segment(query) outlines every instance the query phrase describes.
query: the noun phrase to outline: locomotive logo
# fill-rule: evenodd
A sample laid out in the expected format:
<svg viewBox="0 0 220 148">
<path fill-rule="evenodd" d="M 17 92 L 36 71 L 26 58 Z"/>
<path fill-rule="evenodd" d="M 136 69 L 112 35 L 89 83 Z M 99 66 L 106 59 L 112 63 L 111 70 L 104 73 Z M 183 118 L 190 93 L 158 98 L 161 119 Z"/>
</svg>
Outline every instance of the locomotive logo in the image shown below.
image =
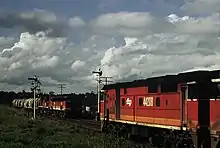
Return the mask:
<svg viewBox="0 0 220 148">
<path fill-rule="evenodd" d="M 132 100 L 129 98 L 127 98 L 126 103 L 129 107 L 130 106 L 132 105 Z"/>
<path fill-rule="evenodd" d="M 143 105 L 146 106 L 153 106 L 153 97 L 144 97 Z"/>
</svg>

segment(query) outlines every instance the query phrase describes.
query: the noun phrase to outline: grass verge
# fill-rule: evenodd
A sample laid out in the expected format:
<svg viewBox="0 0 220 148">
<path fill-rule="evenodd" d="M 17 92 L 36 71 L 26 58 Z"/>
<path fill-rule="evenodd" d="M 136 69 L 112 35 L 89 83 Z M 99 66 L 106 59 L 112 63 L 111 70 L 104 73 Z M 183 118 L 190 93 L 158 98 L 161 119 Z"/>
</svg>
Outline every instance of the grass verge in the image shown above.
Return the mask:
<svg viewBox="0 0 220 148">
<path fill-rule="evenodd" d="M 95 134 L 91 132 L 80 132 L 76 125 L 64 123 L 48 119 L 39 118 L 35 121 L 29 119 L 24 111 L 0 105 L 0 132 L 1 130 L 0 139 L 0 148 L 21 148 L 25 147 L 40 148 L 95 148 L 126 148 L 130 147 L 126 141 L 122 138 L 115 137 L 111 135 Z"/>
</svg>

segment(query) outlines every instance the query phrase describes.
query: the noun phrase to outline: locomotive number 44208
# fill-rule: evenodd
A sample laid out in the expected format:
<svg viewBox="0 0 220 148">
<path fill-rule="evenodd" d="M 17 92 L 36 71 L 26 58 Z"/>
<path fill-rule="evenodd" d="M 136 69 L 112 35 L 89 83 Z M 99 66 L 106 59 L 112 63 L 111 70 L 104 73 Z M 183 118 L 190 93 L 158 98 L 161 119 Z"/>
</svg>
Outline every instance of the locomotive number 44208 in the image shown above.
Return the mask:
<svg viewBox="0 0 220 148">
<path fill-rule="evenodd" d="M 153 106 L 153 97 L 144 97 L 143 104 L 145 106 Z"/>
</svg>

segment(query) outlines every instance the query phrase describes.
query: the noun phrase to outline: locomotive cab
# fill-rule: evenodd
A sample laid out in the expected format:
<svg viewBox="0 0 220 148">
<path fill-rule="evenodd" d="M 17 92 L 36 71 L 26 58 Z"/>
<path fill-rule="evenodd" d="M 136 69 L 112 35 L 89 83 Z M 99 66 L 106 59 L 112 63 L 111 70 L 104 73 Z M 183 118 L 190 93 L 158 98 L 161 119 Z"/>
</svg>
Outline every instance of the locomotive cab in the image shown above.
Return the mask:
<svg viewBox="0 0 220 148">
<path fill-rule="evenodd" d="M 203 78 L 192 82 L 188 82 L 184 85 L 181 86 L 181 91 L 182 97 L 181 106 L 182 114 L 181 116 L 182 126 L 191 129 L 195 129 L 196 135 L 194 143 L 198 146 L 200 146 L 203 142 L 203 146 L 208 147 L 209 147 L 211 144 L 214 148 L 218 141 L 214 141 L 214 137 L 218 136 L 218 131 L 220 131 L 220 112 L 219 108 L 220 104 L 220 79 L 214 79 L 206 78 L 208 79 Z"/>
</svg>

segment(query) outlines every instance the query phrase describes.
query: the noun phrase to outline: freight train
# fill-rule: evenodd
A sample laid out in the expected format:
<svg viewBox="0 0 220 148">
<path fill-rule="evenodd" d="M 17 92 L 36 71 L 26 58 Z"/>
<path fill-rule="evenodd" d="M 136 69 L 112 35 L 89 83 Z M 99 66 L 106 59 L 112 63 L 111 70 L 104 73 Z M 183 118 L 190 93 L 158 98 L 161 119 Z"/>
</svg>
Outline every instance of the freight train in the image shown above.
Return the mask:
<svg viewBox="0 0 220 148">
<path fill-rule="evenodd" d="M 127 137 L 133 136 L 134 135 L 147 138 L 153 144 L 157 146 L 164 145 L 168 147 L 172 145 L 188 145 L 185 147 L 191 147 L 195 146 L 199 148 L 202 144 L 204 148 L 213 148 L 219 146 L 220 124 L 220 84 L 219 86 L 220 71 L 197 71 L 175 74 L 177 75 L 167 75 L 159 77 L 154 77 L 141 80 L 137 80 L 130 82 L 126 82 L 106 85 L 101 89 L 105 94 L 100 103 L 100 117 L 102 124 L 102 131 L 109 131 L 114 130 Z"/>
<path fill-rule="evenodd" d="M 36 113 L 42 115 L 57 116 L 63 118 L 81 118 L 85 116 L 84 114 L 89 115 L 91 115 L 91 112 L 90 114 L 86 111 L 83 110 L 82 105 L 82 100 L 80 97 L 62 96 L 52 96 L 46 99 L 40 98 L 36 98 Z M 30 99 L 14 99 L 12 102 L 12 106 L 19 108 L 22 108 L 29 111 L 33 112 L 34 106 L 34 99 L 32 98 L 28 98 Z"/>
</svg>

